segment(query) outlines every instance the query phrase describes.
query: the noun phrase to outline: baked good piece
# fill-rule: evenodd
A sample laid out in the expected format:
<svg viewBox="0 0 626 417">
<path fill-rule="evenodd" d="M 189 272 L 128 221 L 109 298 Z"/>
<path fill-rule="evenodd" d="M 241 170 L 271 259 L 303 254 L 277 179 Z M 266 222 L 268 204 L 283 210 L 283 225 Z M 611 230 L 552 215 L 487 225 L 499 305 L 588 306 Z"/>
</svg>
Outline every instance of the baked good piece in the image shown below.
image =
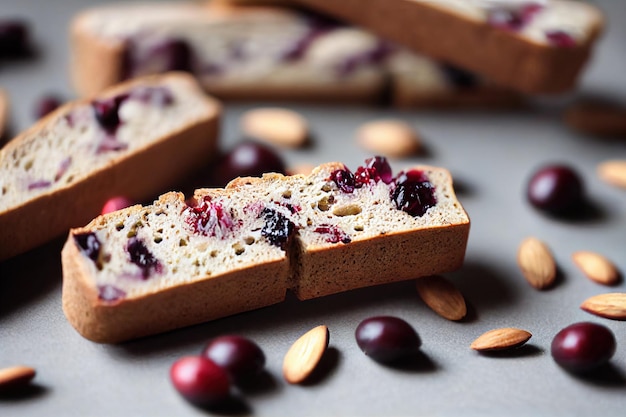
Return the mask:
<svg viewBox="0 0 626 417">
<path fill-rule="evenodd" d="M 127 78 L 174 69 L 188 71 L 195 75 L 210 94 L 225 99 L 272 99 L 375 102 L 385 96 L 389 85 L 398 104 L 406 107 L 452 103 L 465 104 L 465 98 L 458 102 L 456 93 L 480 95 L 484 92 L 501 98 L 498 104 L 505 105 L 517 97 L 469 75 L 460 77 L 448 66 L 442 66 L 383 40 L 363 30 L 347 26 L 320 16 L 277 7 L 239 7 L 215 1 L 206 3 L 119 4 L 87 10 L 76 17 L 72 26 L 73 61 L 72 68 L 74 84 L 79 94 L 92 94 L 111 84 Z"/>
<path fill-rule="evenodd" d="M 565 0 L 421 0 L 291 0 L 292 4 L 302 5 L 363 27 L 402 45 L 436 59 L 451 63 L 486 77 L 500 85 L 528 93 L 561 93 L 573 88 L 583 67 L 590 55 L 594 42 L 603 29 L 604 19 L 601 12 L 593 5 L 579 1 Z M 230 0 L 242 3 L 258 3 L 258 0 Z"/>
<path fill-rule="evenodd" d="M 0 150 L 0 260 L 26 251 L 65 233 L 72 227 L 86 223 L 100 212 L 105 201 L 112 196 L 123 195 L 135 201 L 149 199 L 174 186 L 190 173 L 206 164 L 216 153 L 216 139 L 220 105 L 206 95 L 189 74 L 172 73 L 165 75 L 144 77 L 109 89 L 94 99 L 77 101 L 64 105 L 39 121 Z"/>
<path fill-rule="evenodd" d="M 361 287 L 420 277 L 456 269 L 462 265 L 469 231 L 469 219 L 454 194 L 450 174 L 444 169 L 421 165 L 393 177 L 385 158 L 375 157 L 353 173 L 339 162 L 320 165 L 309 175 L 283 176 L 279 174 L 266 174 L 261 178 L 236 178 L 224 189 L 199 189 L 188 202 L 181 193 L 167 193 L 148 207 L 136 206 L 96 218 L 85 227 L 72 229 L 62 252 L 63 274 L 63 309 L 70 323 L 85 337 L 94 341 L 111 343 L 165 331 L 277 303 L 284 299 L 288 289 L 304 300 Z"/>
</svg>

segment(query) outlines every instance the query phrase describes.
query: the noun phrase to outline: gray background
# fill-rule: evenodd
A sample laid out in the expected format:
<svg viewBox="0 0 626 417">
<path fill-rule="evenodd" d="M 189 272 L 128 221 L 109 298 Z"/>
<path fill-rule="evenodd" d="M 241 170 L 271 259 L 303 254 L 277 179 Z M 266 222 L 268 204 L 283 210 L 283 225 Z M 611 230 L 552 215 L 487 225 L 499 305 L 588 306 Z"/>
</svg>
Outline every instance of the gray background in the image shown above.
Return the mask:
<svg viewBox="0 0 626 417">
<path fill-rule="evenodd" d="M 412 159 L 392 162 L 395 171 L 416 162 L 446 166 L 455 174 L 460 199 L 473 220 L 465 265 L 460 271 L 446 275 L 460 287 L 471 308 L 467 321 L 452 323 L 434 314 L 418 299 L 412 282 L 381 286 L 304 302 L 289 298 L 284 304 L 117 346 L 97 345 L 80 337 L 66 321 L 61 310 L 60 240 L 0 265 L 0 367 L 21 363 L 37 368 L 34 388 L 19 398 L 0 398 L 0 416 L 180 416 L 205 414 L 182 400 L 168 381 L 169 366 L 179 357 L 198 353 L 210 337 L 233 332 L 253 338 L 267 354 L 267 373 L 257 385 L 246 388 L 243 396 L 249 413 L 268 416 L 373 415 L 381 416 L 426 415 L 436 416 L 467 415 L 623 416 L 626 408 L 626 324 L 600 319 L 577 308 L 586 297 L 609 291 L 625 291 L 625 283 L 609 289 L 587 280 L 569 259 L 574 250 L 596 250 L 611 259 L 626 273 L 626 191 L 603 184 L 595 174 L 596 164 L 608 158 L 626 158 L 626 141 L 607 141 L 570 132 L 561 122 L 561 110 L 575 96 L 593 92 L 626 98 L 626 4 L 621 0 L 597 1 L 609 18 L 609 30 L 601 41 L 576 93 L 556 98 L 539 98 L 534 108 L 517 112 L 401 111 L 364 106 L 335 106 L 289 105 L 307 116 L 314 132 L 314 146 L 308 150 L 281 151 L 289 164 L 338 160 L 355 169 L 368 155 L 354 143 L 354 132 L 361 123 L 384 116 L 405 119 L 423 134 L 428 153 Z M 36 59 L 0 66 L 0 84 L 13 99 L 12 120 L 15 132 L 33 123 L 32 109 L 36 99 L 46 92 L 56 92 L 69 98 L 67 28 L 73 13 L 97 1 L 2 0 L 0 16 L 23 16 L 32 23 L 34 40 L 40 52 Z M 528 177 L 538 165 L 554 161 L 569 163 L 583 174 L 596 215 L 577 221 L 562 221 L 544 217 L 527 204 L 523 191 Z M 577 378 L 560 369 L 550 357 L 550 341 L 562 327 L 585 319 L 610 326 L 619 341 L 611 366 L 591 378 Z M 409 321 L 422 336 L 424 357 L 417 366 L 399 369 L 380 366 L 361 353 L 354 340 L 354 329 L 362 319 L 379 314 L 397 315 Z M 317 324 L 328 324 L 331 334 L 330 349 L 316 378 L 308 386 L 290 386 L 281 379 L 282 356 L 297 337 Z M 550 244 L 562 273 L 556 287 L 542 293 L 529 287 L 515 265 L 518 242 L 532 234 Z M 527 329 L 534 334 L 528 345 L 512 354 L 494 357 L 480 355 L 468 348 L 472 340 L 485 331 L 505 325 Z M 225 149 L 240 139 L 237 121 L 242 112 L 263 102 L 225 106 L 222 140 Z"/>
</svg>

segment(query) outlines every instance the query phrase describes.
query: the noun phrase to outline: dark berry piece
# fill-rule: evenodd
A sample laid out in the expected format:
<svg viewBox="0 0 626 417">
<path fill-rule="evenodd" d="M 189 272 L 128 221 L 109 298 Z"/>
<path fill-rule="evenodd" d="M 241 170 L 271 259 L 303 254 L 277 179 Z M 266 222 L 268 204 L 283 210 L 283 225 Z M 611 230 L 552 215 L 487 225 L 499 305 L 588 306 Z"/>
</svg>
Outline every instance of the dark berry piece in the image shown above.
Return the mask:
<svg viewBox="0 0 626 417">
<path fill-rule="evenodd" d="M 554 338 L 551 345 L 551 352 L 554 359 L 560 366 L 572 372 L 581 373 L 587 372 L 599 367 L 609 361 L 614 354 L 616 349 L 616 340 L 611 330 L 602 325 L 589 322 L 580 322 L 566 327 L 559 332 Z"/>
<path fill-rule="evenodd" d="M 236 177 L 260 177 L 263 173 L 273 172 L 285 174 L 285 165 L 281 157 L 269 147 L 253 141 L 242 141 L 226 154 L 224 158 L 219 163 L 215 173 L 215 178 L 218 185 L 224 185 Z"/>
<path fill-rule="evenodd" d="M 101 127 L 109 133 L 114 133 L 120 125 L 119 112 L 119 108 L 124 101 L 128 98 L 128 94 L 123 94 L 111 98 L 93 101 L 92 105 L 95 117 Z"/>
<path fill-rule="evenodd" d="M 337 243 L 341 242 L 347 244 L 351 242 L 351 238 L 342 230 L 338 227 L 333 225 L 328 225 L 324 224 L 319 226 L 314 229 L 315 232 L 322 234 L 326 236 L 326 240 L 330 243 Z"/>
<path fill-rule="evenodd" d="M 180 359 L 175 362 L 170 369 L 170 378 L 177 391 L 188 401 L 195 405 L 203 407 L 214 406 L 228 399 L 230 395 L 230 383 L 228 375 L 225 370 L 207 358 L 199 356 L 188 356 Z"/>
<path fill-rule="evenodd" d="M 104 301 L 111 302 L 119 300 L 126 296 L 126 292 L 112 285 L 99 285 L 98 288 L 99 299 Z"/>
<path fill-rule="evenodd" d="M 185 41 L 181 39 L 171 39 L 155 47 L 152 53 L 156 56 L 160 58 L 163 65 L 161 72 L 174 71 L 181 71 L 192 72 L 192 50 L 189 44 Z"/>
<path fill-rule="evenodd" d="M 527 186 L 527 198 L 532 205 L 541 210 L 555 214 L 559 214 L 576 211 L 583 205 L 584 196 L 582 180 L 575 170 L 570 167 L 563 165 L 549 165 L 540 169 L 533 174 Z"/>
<path fill-rule="evenodd" d="M 206 196 L 197 206 L 189 207 L 186 211 L 188 214 L 186 221 L 191 227 L 195 233 L 201 234 L 207 236 L 215 236 L 224 237 L 234 230 L 236 225 L 230 214 L 226 211 L 221 203 L 217 201 L 212 201 L 211 197 Z"/>
<path fill-rule="evenodd" d="M 155 272 L 162 272 L 162 266 L 142 241 L 134 237 L 129 240 L 129 241 L 126 249 L 130 257 L 130 261 L 141 269 L 142 277 L 144 280 L 150 277 Z"/>
<path fill-rule="evenodd" d="M 63 104 L 63 100 L 56 96 L 52 95 L 47 95 L 40 98 L 37 102 L 35 106 L 34 113 L 35 118 L 38 119 L 42 118 L 48 114 L 55 110 Z"/>
<path fill-rule="evenodd" d="M 0 58 L 10 57 L 11 58 L 26 55 L 29 51 L 29 31 L 28 26 L 24 21 L 16 20 L 2 20 L 0 23 Z"/>
<path fill-rule="evenodd" d="M 261 231 L 262 236 L 266 237 L 272 245 L 285 249 L 287 242 L 293 234 L 295 230 L 295 224 L 289 220 L 286 216 L 279 212 L 269 208 L 264 208 L 261 213 L 261 217 L 266 221 Z"/>
<path fill-rule="evenodd" d="M 400 173 L 396 179 L 395 187 L 390 196 L 398 209 L 406 212 L 414 217 L 420 217 L 424 215 L 429 208 L 434 207 L 437 203 L 435 195 L 435 188 L 422 171 L 415 170 Z"/>
<path fill-rule="evenodd" d="M 552 45 L 559 47 L 566 48 L 576 47 L 577 43 L 571 34 L 567 32 L 558 30 L 546 31 L 546 37 Z"/>
<path fill-rule="evenodd" d="M 393 176 L 391 167 L 386 158 L 382 156 L 376 156 L 365 161 L 365 167 L 371 170 L 376 173 L 375 178 L 376 181 L 381 180 L 386 184 L 390 184 L 393 180 Z"/>
<path fill-rule="evenodd" d="M 469 72 L 458 67 L 447 64 L 443 64 L 441 68 L 448 82 L 452 85 L 456 87 L 463 88 L 470 88 L 475 87 L 478 83 L 478 78 L 473 74 Z"/>
<path fill-rule="evenodd" d="M 45 180 L 38 180 L 36 181 L 31 182 L 28 184 L 28 188 L 29 192 L 30 190 L 46 188 L 50 187 L 53 184 L 49 181 Z"/>
<path fill-rule="evenodd" d="M 101 243 L 97 237 L 94 233 L 88 232 L 89 233 L 75 234 L 74 239 L 76 243 L 84 254 L 93 261 L 96 262 L 98 261 L 100 254 L 101 247 Z"/>
<path fill-rule="evenodd" d="M 234 381 L 245 379 L 258 374 L 262 371 L 265 364 L 265 355 L 258 345 L 249 339 L 235 335 L 228 335 L 218 337 L 210 341 L 203 351 L 202 356 L 210 359 L 219 366 L 226 370 Z"/>
<path fill-rule="evenodd" d="M 352 193 L 356 187 L 356 183 L 354 175 L 349 169 L 346 168 L 342 169 L 336 170 L 331 173 L 330 178 L 337 186 L 340 190 L 346 193 Z"/>
<path fill-rule="evenodd" d="M 399 318 L 391 316 L 378 316 L 369 318 L 361 322 L 358 326 L 355 333 L 356 340 L 358 345 L 365 354 L 377 361 L 387 363 L 405 359 L 417 353 L 421 345 L 421 341 L 418 335 L 411 325 Z"/>
</svg>

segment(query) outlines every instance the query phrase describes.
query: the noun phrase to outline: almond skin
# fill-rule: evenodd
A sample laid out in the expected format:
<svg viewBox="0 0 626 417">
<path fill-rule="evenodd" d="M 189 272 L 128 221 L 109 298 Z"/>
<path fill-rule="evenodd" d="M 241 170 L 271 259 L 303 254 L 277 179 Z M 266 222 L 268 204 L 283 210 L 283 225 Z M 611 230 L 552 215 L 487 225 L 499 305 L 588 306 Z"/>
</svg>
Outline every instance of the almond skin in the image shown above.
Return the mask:
<svg viewBox="0 0 626 417">
<path fill-rule="evenodd" d="M 531 286 L 539 290 L 544 289 L 552 285 L 556 278 L 556 264 L 549 248 L 545 243 L 534 237 L 529 237 L 522 241 L 518 250 L 517 261 L 522 273 Z"/>
<path fill-rule="evenodd" d="M 470 348 L 479 351 L 495 351 L 509 349 L 521 346 L 527 342 L 533 335 L 528 331 L 516 328 L 500 328 L 485 332 L 471 343 Z"/>
<path fill-rule="evenodd" d="M 291 384 L 298 384 L 306 380 L 317 366 L 327 348 L 329 340 L 329 332 L 327 326 L 321 325 L 312 329 L 300 337 L 290 348 L 286 354 L 283 361 L 283 375 L 285 380 Z"/>
<path fill-rule="evenodd" d="M 613 285 L 617 283 L 619 279 L 619 274 L 617 269 L 614 264 L 605 257 L 597 253 L 588 251 L 578 251 L 571 255 L 574 262 L 589 279 L 600 284 L 607 285 Z"/>
<path fill-rule="evenodd" d="M 583 310 L 595 315 L 606 318 L 616 320 L 626 320 L 626 293 L 607 293 L 594 296 L 589 298 L 582 303 L 580 307 Z"/>
<path fill-rule="evenodd" d="M 282 108 L 257 108 L 259 109 L 250 110 L 243 115 L 240 122 L 243 133 L 247 136 L 265 141 L 281 147 L 294 148 L 298 148 L 304 146 L 308 139 L 308 124 L 304 117 L 294 111 Z"/>
<path fill-rule="evenodd" d="M 608 160 L 598 165 L 597 170 L 598 176 L 604 181 L 609 184 L 619 187 L 626 188 L 626 160 Z"/>
<path fill-rule="evenodd" d="M 417 292 L 425 303 L 434 311 L 439 315 L 449 320 L 455 321 L 463 319 L 467 313 L 466 303 L 464 298 L 460 291 L 455 287 L 453 283 L 441 276 L 430 276 L 421 278 L 416 281 Z"/>
<path fill-rule="evenodd" d="M 36 375 L 36 371 L 30 367 L 19 365 L 7 368 L 0 369 L 0 391 L 5 390 L 16 389 L 29 383 Z"/>
</svg>

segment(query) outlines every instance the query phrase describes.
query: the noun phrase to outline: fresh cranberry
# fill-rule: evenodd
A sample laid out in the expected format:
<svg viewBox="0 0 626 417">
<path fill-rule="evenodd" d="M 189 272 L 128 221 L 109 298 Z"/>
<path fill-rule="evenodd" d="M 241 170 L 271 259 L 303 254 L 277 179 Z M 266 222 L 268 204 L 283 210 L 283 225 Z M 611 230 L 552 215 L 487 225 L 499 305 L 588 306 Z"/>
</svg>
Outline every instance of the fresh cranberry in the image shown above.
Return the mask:
<svg viewBox="0 0 626 417">
<path fill-rule="evenodd" d="M 424 215 L 428 209 L 435 206 L 437 202 L 434 192 L 434 187 L 422 171 L 415 170 L 400 173 L 396 179 L 395 187 L 390 196 L 398 209 L 406 212 L 415 217 L 420 217 Z"/>
<path fill-rule="evenodd" d="M 382 180 L 386 184 L 390 184 L 393 180 L 393 176 L 391 167 L 386 158 L 382 156 L 377 156 L 370 158 L 365 161 L 365 167 L 376 172 L 375 181 Z"/>
<path fill-rule="evenodd" d="M 212 201 L 211 197 L 205 196 L 201 202 L 197 205 L 186 209 L 187 216 L 186 221 L 191 227 L 194 232 L 206 236 L 215 236 L 224 237 L 234 230 L 236 224 L 230 214 L 226 211 L 221 203 L 217 201 Z"/>
<path fill-rule="evenodd" d="M 215 174 L 217 185 L 224 185 L 234 178 L 247 176 L 258 177 L 267 172 L 273 172 L 285 174 L 285 165 L 281 157 L 269 147 L 256 142 L 247 140 L 236 145 L 233 149 L 229 151 L 218 165 Z"/>
<path fill-rule="evenodd" d="M 337 243 L 341 242 L 347 244 L 351 242 L 351 238 L 342 230 L 338 227 L 333 225 L 328 225 L 324 224 L 315 228 L 314 232 L 322 234 L 326 236 L 326 240 L 330 243 Z"/>
<path fill-rule="evenodd" d="M 577 46 L 577 42 L 572 36 L 571 34 L 564 31 L 555 30 L 545 32 L 546 37 L 552 45 L 559 47 L 565 48 L 569 48 Z"/>
<path fill-rule="evenodd" d="M 293 234 L 295 230 L 295 224 L 281 213 L 269 208 L 264 208 L 261 213 L 261 215 L 265 221 L 265 223 L 261 231 L 262 235 L 267 238 L 272 245 L 285 249 L 287 243 L 289 239 Z"/>
<path fill-rule="evenodd" d="M 581 373 L 590 371 L 608 362 L 614 354 L 616 349 L 616 340 L 611 330 L 602 325 L 589 322 L 580 322 L 566 327 L 559 332 L 554 338 L 551 345 L 551 352 L 554 359 L 561 367 L 573 372 Z"/>
<path fill-rule="evenodd" d="M 228 375 L 225 370 L 207 358 L 199 356 L 188 356 L 180 359 L 175 362 L 170 369 L 170 378 L 177 391 L 187 400 L 197 406 L 214 406 L 228 399 L 230 395 L 230 383 Z"/>
<path fill-rule="evenodd" d="M 134 202 L 128 198 L 124 196 L 117 196 L 111 198 L 106 201 L 102 209 L 101 213 L 102 215 L 123 209 L 130 206 L 134 204 Z"/>
<path fill-rule="evenodd" d="M 109 133 L 114 133 L 120 124 L 119 113 L 119 109 L 122 103 L 128 98 L 128 94 L 123 94 L 111 98 L 93 101 L 92 105 L 96 119 L 102 128 Z"/>
<path fill-rule="evenodd" d="M 4 20 L 0 22 L 0 58 L 9 57 L 15 57 L 27 54 L 28 53 L 29 45 L 29 33 L 28 26 L 24 21 L 16 20 Z"/>
<path fill-rule="evenodd" d="M 335 183 L 340 190 L 346 193 L 352 193 L 356 187 L 356 183 L 354 175 L 349 169 L 345 168 L 333 171 L 330 175 L 330 179 Z"/>
<path fill-rule="evenodd" d="M 95 234 L 96 233 L 89 232 L 87 233 L 75 234 L 74 239 L 76 243 L 84 254 L 93 261 L 97 263 L 100 253 L 101 247 L 101 243 Z"/>
<path fill-rule="evenodd" d="M 418 335 L 411 325 L 399 318 L 391 316 L 375 316 L 367 319 L 361 322 L 356 329 L 355 336 L 358 345 L 364 353 L 373 359 L 380 362 L 394 362 L 408 357 L 418 352 L 421 345 L 421 341 Z"/>
<path fill-rule="evenodd" d="M 549 165 L 543 167 L 535 172 L 528 183 L 527 188 L 527 198 L 532 205 L 541 210 L 555 214 L 573 212 L 581 207 L 584 199 L 583 184 L 581 178 L 573 168 L 563 165 Z"/>
<path fill-rule="evenodd" d="M 42 118 L 48 114 L 55 110 L 63 104 L 63 100 L 56 96 L 52 95 L 47 95 L 40 98 L 37 102 L 35 106 L 34 113 L 36 119 Z"/>
<path fill-rule="evenodd" d="M 227 335 L 218 337 L 210 341 L 203 351 L 201 355 L 211 360 L 216 364 L 226 370 L 233 380 L 241 380 L 260 373 L 265 365 L 265 355 L 258 345 L 249 339 L 235 335 Z"/>
<path fill-rule="evenodd" d="M 112 285 L 106 284 L 108 285 L 99 285 L 98 288 L 99 299 L 105 301 L 111 302 L 116 301 L 125 297 L 126 296 L 126 292 Z"/>
<path fill-rule="evenodd" d="M 134 237 L 129 240 L 126 249 L 130 258 L 130 262 L 134 264 L 140 268 L 142 273 L 142 277 L 144 280 L 150 277 L 155 272 L 162 272 L 162 266 L 160 263 L 141 240 Z"/>
</svg>

